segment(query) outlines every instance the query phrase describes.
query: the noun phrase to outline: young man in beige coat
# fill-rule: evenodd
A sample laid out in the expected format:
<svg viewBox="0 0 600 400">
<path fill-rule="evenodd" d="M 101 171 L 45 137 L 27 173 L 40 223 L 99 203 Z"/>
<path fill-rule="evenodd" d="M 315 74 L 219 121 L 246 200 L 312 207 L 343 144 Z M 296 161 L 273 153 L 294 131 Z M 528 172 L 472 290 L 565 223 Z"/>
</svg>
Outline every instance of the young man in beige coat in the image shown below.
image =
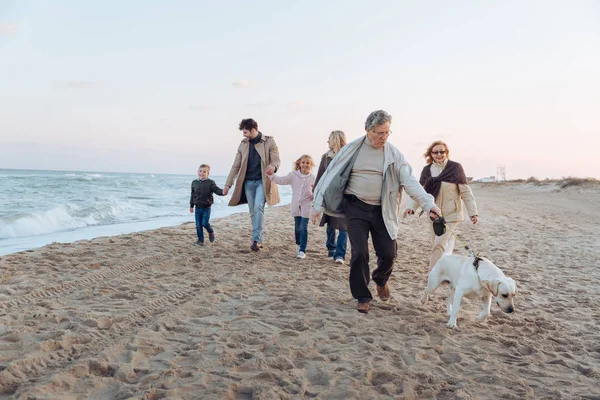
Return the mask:
<svg viewBox="0 0 600 400">
<path fill-rule="evenodd" d="M 266 176 L 267 169 L 275 173 L 280 165 L 280 161 L 278 148 L 273 137 L 264 135 L 259 131 L 257 122 L 252 119 L 243 119 L 239 125 L 239 130 L 243 132 L 244 137 L 239 146 L 232 166 L 224 187 L 224 194 L 227 195 L 231 187 L 235 187 L 228 206 L 234 206 L 247 203 L 249 208 L 252 225 L 252 239 L 251 250 L 258 251 L 262 247 L 263 239 L 264 212 L 265 202 L 270 206 L 278 204 L 280 200 L 277 185 Z"/>
</svg>

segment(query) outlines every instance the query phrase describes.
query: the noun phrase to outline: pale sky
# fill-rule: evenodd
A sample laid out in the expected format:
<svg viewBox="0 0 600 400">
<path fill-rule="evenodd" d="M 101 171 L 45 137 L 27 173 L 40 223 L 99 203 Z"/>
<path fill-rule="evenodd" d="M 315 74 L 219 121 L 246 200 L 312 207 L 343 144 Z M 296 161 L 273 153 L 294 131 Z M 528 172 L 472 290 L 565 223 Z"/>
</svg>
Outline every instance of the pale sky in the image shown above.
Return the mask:
<svg viewBox="0 0 600 400">
<path fill-rule="evenodd" d="M 277 140 L 282 158 L 281 172 L 290 171 L 292 162 L 305 152 L 318 161 L 326 149 L 329 131 L 343 129 L 350 140 L 364 135 L 364 121 L 371 110 L 384 109 L 393 115 L 391 142 L 406 155 L 418 176 L 425 162 L 421 155 L 432 141 L 442 139 L 451 147 L 451 158 L 463 164 L 468 177 L 495 176 L 498 165 L 506 164 L 506 179 L 574 176 L 600 178 L 600 162 L 594 150 L 600 149 L 600 1 L 364 1 L 198 1 L 60 1 L 0 0 L 0 168 L 50 169 L 194 174 L 200 162 L 212 164 L 212 175 L 227 175 L 242 136 L 237 127 L 242 118 L 256 118 L 261 131 Z"/>
</svg>

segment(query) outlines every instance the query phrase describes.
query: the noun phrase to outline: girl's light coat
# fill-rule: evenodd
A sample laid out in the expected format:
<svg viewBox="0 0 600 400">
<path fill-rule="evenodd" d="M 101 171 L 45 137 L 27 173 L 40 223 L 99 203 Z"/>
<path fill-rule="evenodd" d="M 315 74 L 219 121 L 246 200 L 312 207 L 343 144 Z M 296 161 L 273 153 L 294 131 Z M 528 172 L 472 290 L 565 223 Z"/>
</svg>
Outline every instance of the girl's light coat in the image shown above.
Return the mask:
<svg viewBox="0 0 600 400">
<path fill-rule="evenodd" d="M 315 179 L 315 175 L 311 173 L 304 175 L 299 171 L 296 170 L 289 173 L 288 175 L 281 177 L 274 174 L 268 177 L 278 185 L 292 185 L 292 191 L 291 214 L 294 218 L 298 216 L 305 218 L 309 218 L 312 210 L 313 191 L 313 187 Z"/>
</svg>

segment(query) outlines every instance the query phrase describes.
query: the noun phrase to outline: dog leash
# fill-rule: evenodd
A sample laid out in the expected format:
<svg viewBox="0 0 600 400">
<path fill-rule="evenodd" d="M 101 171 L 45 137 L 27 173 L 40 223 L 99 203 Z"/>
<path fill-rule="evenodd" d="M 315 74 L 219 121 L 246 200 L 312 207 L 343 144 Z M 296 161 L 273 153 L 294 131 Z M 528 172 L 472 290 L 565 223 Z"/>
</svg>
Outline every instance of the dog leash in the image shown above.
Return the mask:
<svg viewBox="0 0 600 400">
<path fill-rule="evenodd" d="M 479 263 L 482 259 L 479 255 L 479 253 L 475 253 L 470 247 L 470 246 L 460 239 L 458 235 L 450 228 L 446 226 L 444 217 L 440 215 L 433 211 L 430 211 L 434 214 L 439 218 L 434 219 L 430 217 L 434 224 L 434 231 L 437 236 L 442 236 L 446 231 L 448 229 L 458 242 L 462 245 L 469 255 L 474 256 L 474 262 L 473 264 L 476 270 L 478 269 Z"/>
<path fill-rule="evenodd" d="M 469 245 L 462 241 L 455 232 L 451 229 L 450 228 L 450 232 L 455 238 L 464 248 L 470 255 L 477 257 L 477 254 L 471 249 Z"/>
</svg>

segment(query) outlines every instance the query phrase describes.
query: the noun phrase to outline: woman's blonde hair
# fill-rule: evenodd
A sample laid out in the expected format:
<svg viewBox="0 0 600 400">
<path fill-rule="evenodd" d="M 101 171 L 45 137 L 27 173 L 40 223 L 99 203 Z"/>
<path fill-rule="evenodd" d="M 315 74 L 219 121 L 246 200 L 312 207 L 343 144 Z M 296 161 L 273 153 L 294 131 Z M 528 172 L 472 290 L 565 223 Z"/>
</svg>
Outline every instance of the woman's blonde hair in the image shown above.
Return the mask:
<svg viewBox="0 0 600 400">
<path fill-rule="evenodd" d="M 337 154 L 342 147 L 346 145 L 347 141 L 344 132 L 340 130 L 335 130 L 335 131 L 330 132 L 329 139 L 332 139 L 332 147 L 333 147 L 332 151 Z"/>
<path fill-rule="evenodd" d="M 450 151 L 450 150 L 446 143 L 438 140 L 439 141 L 434 141 L 427 149 L 425 153 L 422 155 L 424 156 L 426 160 L 426 164 L 432 164 L 433 162 L 433 158 L 431 155 L 431 153 L 434 147 L 439 145 L 443 145 L 445 148 L 446 152 L 445 154 L 447 159 L 449 159 Z"/>
<path fill-rule="evenodd" d="M 310 169 L 314 168 L 315 164 L 311 156 L 306 154 L 305 154 L 301 156 L 294 162 L 294 170 L 300 170 L 300 164 L 303 159 L 307 159 L 310 163 Z"/>
</svg>

